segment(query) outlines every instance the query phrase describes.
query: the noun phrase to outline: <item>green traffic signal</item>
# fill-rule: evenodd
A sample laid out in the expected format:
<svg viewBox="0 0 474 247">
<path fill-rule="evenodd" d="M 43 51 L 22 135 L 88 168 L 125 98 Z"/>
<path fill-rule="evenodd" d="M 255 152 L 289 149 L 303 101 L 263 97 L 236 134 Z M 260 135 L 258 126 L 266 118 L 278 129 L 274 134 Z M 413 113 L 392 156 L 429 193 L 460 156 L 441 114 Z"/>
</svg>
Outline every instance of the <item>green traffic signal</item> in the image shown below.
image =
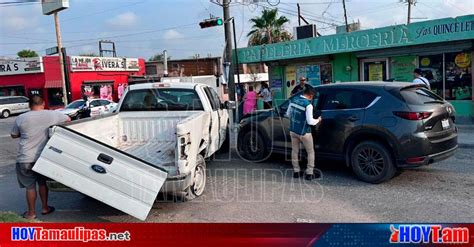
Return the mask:
<svg viewBox="0 0 474 247">
<path fill-rule="evenodd" d="M 223 21 L 222 18 L 210 18 L 212 19 L 207 19 L 199 23 L 200 27 L 202 28 L 206 28 L 210 27 L 219 26 L 223 25 Z"/>
</svg>

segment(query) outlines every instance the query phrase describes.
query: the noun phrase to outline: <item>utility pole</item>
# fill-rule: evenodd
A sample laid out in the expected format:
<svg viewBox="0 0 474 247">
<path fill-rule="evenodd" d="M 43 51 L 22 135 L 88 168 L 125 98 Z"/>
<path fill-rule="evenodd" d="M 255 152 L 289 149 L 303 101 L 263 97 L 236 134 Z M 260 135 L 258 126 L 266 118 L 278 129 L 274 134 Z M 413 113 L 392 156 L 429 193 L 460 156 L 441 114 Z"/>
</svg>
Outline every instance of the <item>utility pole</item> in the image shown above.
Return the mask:
<svg viewBox="0 0 474 247">
<path fill-rule="evenodd" d="M 300 5 L 301 4 L 297 3 L 297 7 L 298 19 L 298 26 L 301 26 L 301 10 Z"/>
<path fill-rule="evenodd" d="M 349 29 L 347 17 L 346 5 L 346 1 L 344 0 L 342 1 L 343 5 L 344 13 L 345 23 L 346 31 L 348 34 L 349 30 Z"/>
<path fill-rule="evenodd" d="M 225 32 L 226 52 L 226 60 L 225 62 L 230 65 L 229 68 L 228 89 L 229 95 L 229 100 L 235 102 L 236 98 L 235 90 L 234 73 L 234 66 L 238 66 L 238 64 L 234 65 L 232 58 L 232 52 L 233 48 L 232 43 L 232 38 L 230 18 L 230 10 L 229 6 L 230 4 L 230 0 L 223 0 L 222 7 L 223 7 L 224 27 Z M 235 109 L 234 112 L 235 114 Z M 233 118 L 236 119 L 238 118 Z"/>
<path fill-rule="evenodd" d="M 411 6 L 413 2 L 412 0 L 406 0 L 408 3 L 408 11 L 407 20 L 407 24 L 410 24 L 411 20 Z"/>
<path fill-rule="evenodd" d="M 55 12 L 54 15 L 55 28 L 56 34 L 59 57 L 60 65 L 61 78 L 62 82 L 63 96 L 63 101 L 66 106 L 68 103 L 68 92 L 66 86 L 65 74 L 64 67 L 64 59 L 62 49 L 62 41 L 60 28 L 58 12 Z"/>
</svg>

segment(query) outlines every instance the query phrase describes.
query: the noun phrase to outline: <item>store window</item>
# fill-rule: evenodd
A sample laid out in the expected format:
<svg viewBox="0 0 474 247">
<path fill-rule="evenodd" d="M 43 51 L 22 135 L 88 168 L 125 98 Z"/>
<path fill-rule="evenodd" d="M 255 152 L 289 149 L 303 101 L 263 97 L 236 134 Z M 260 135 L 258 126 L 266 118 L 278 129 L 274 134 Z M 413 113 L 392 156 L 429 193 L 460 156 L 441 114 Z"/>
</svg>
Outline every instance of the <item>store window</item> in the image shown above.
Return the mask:
<svg viewBox="0 0 474 247">
<path fill-rule="evenodd" d="M 82 93 L 90 99 L 102 99 L 113 100 L 113 85 L 114 84 L 108 83 L 106 84 L 84 84 L 82 87 Z"/>
<path fill-rule="evenodd" d="M 456 53 L 445 53 L 445 98 L 449 100 L 472 100 L 472 69 L 471 65 L 472 61 L 471 53 L 461 52 Z"/>
<path fill-rule="evenodd" d="M 431 89 L 434 92 L 441 97 L 443 94 L 443 55 L 442 54 L 438 55 L 420 56 L 419 59 L 419 67 L 422 71 L 422 76 L 429 80 Z"/>
<path fill-rule="evenodd" d="M 332 69 L 332 65 L 330 64 L 323 64 L 320 66 L 321 74 L 321 83 L 324 84 L 328 84 L 333 82 Z"/>
<path fill-rule="evenodd" d="M 48 105 L 51 107 L 58 106 L 62 106 L 64 105 L 63 100 L 62 88 L 49 88 L 47 89 L 48 97 Z"/>
<path fill-rule="evenodd" d="M 25 96 L 25 88 L 22 86 L 7 86 L 3 87 L 0 87 L 0 96 Z"/>
</svg>

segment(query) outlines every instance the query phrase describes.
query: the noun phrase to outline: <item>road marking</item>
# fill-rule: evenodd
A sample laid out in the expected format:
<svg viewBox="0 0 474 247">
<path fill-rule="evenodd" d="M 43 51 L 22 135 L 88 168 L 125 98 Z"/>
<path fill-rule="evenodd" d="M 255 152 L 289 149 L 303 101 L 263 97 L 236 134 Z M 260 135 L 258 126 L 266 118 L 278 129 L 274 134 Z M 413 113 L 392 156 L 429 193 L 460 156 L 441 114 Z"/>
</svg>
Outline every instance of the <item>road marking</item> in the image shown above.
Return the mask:
<svg viewBox="0 0 474 247">
<path fill-rule="evenodd" d="M 0 138 L 12 137 L 10 135 L 0 135 Z"/>
</svg>

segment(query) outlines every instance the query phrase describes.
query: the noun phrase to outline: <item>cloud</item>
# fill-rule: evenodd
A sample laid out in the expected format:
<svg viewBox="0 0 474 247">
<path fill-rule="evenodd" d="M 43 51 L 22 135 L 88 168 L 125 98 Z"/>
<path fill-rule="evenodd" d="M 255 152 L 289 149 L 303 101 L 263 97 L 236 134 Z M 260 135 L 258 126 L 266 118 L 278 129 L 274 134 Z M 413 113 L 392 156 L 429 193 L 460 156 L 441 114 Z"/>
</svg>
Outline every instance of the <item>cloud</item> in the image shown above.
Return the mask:
<svg viewBox="0 0 474 247">
<path fill-rule="evenodd" d="M 138 17 L 135 13 L 131 12 L 127 12 L 120 14 L 113 17 L 106 21 L 106 25 L 110 28 L 115 29 L 121 29 L 130 28 L 136 26 L 138 23 Z"/>
<path fill-rule="evenodd" d="M 168 40 L 179 39 L 184 37 L 184 35 L 176 30 L 174 29 L 173 29 L 166 31 L 164 34 L 164 39 Z"/>
<path fill-rule="evenodd" d="M 21 31 L 30 28 L 34 28 L 38 26 L 38 19 L 41 15 L 41 9 L 36 6 L 27 6 L 24 8 L 18 8 L 8 7 L 0 8 L 0 29 L 10 31 Z"/>
</svg>

